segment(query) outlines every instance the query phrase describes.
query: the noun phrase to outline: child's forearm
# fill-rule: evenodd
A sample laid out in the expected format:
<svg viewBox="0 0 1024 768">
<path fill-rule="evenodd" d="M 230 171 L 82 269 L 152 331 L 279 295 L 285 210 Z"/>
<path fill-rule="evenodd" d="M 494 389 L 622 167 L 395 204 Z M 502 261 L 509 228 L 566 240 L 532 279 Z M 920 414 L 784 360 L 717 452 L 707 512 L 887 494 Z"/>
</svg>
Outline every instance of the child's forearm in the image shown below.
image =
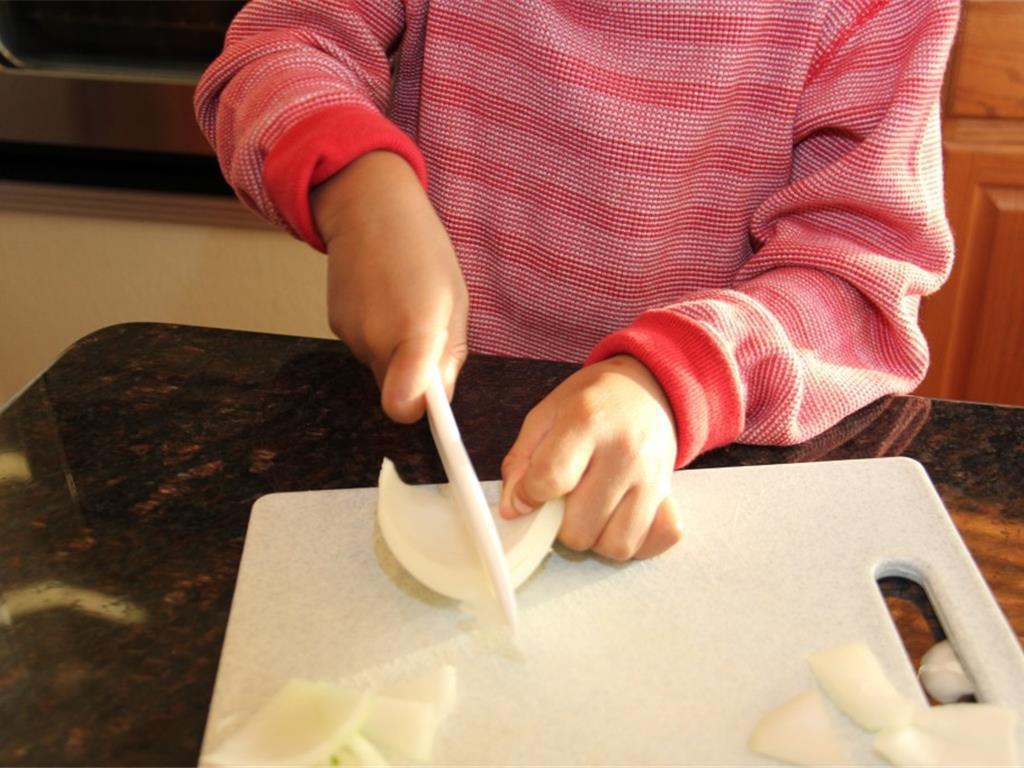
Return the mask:
<svg viewBox="0 0 1024 768">
<path fill-rule="evenodd" d="M 404 423 L 421 418 L 424 409 L 423 394 L 434 370 L 438 368 L 450 394 L 467 352 L 466 333 L 468 299 L 465 284 L 451 242 L 418 177 L 407 161 L 395 153 L 374 151 L 356 159 L 310 194 L 311 213 L 328 252 L 328 316 L 331 329 L 374 373 L 380 385 L 382 407 L 389 416 Z"/>
<path fill-rule="evenodd" d="M 404 158 L 388 151 L 374 151 L 360 157 L 310 192 L 310 206 L 316 227 L 326 245 L 353 226 L 370 226 L 375 219 L 385 218 L 404 209 L 411 210 L 430 203 L 416 174 Z"/>
</svg>

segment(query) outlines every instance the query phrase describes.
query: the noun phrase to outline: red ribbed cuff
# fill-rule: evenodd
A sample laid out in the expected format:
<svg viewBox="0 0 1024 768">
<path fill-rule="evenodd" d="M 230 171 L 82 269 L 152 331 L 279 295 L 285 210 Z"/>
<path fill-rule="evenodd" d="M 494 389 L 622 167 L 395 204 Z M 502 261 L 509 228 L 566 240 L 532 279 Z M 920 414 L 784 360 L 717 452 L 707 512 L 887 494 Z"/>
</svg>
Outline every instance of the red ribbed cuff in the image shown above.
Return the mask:
<svg viewBox="0 0 1024 768">
<path fill-rule="evenodd" d="M 264 185 L 273 204 L 294 232 L 311 246 L 324 253 L 326 248 L 313 220 L 309 202 L 310 190 L 344 168 L 358 157 L 375 150 L 392 151 L 408 161 L 425 187 L 426 185 L 426 165 L 416 144 L 392 122 L 374 110 L 359 105 L 334 105 L 308 116 L 287 130 L 273 145 L 265 158 L 262 175 Z"/>
<path fill-rule="evenodd" d="M 743 427 L 743 416 L 739 385 L 730 360 L 708 332 L 701 325 L 671 310 L 653 310 L 643 314 L 626 329 L 609 335 L 597 345 L 585 362 L 589 365 L 620 354 L 630 355 L 645 365 L 660 383 L 672 407 L 676 425 L 677 443 L 676 468 L 684 466 L 705 451 L 731 443 L 740 435 Z"/>
</svg>

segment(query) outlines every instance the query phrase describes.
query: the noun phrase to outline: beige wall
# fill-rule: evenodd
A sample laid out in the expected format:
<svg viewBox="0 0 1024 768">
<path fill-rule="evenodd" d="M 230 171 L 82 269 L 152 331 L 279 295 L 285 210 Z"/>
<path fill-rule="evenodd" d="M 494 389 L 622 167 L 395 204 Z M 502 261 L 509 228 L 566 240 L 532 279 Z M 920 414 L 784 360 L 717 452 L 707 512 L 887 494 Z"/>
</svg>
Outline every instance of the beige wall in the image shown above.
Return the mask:
<svg viewBox="0 0 1024 768">
<path fill-rule="evenodd" d="M 75 340 L 106 325 L 132 321 L 158 321 L 312 336 L 330 336 L 324 312 L 324 264 L 322 255 L 284 234 L 245 220 L 250 214 L 240 210 L 219 218 L 209 212 L 230 201 L 211 201 L 201 217 L 195 215 L 196 198 L 173 209 L 182 198 L 147 196 L 147 206 L 127 205 L 119 217 L 116 196 L 97 214 L 95 199 L 70 200 L 70 204 L 5 206 L 0 194 L 0 406 L 46 368 Z M 87 192 L 61 192 L 65 196 Z"/>
</svg>

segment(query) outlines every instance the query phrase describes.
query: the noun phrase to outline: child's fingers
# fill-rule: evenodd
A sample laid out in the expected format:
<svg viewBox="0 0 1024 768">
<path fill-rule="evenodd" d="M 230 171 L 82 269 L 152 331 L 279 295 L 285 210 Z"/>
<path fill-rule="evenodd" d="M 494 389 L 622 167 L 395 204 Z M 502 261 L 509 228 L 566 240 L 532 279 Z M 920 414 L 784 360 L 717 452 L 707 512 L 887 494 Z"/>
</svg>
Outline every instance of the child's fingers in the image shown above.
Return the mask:
<svg viewBox="0 0 1024 768">
<path fill-rule="evenodd" d="M 386 414 L 395 421 L 403 423 L 413 423 L 423 416 L 425 409 L 424 393 L 445 349 L 448 334 L 443 331 L 435 331 L 406 338 L 395 347 L 388 361 L 381 388 L 381 405 Z"/>
<path fill-rule="evenodd" d="M 467 308 L 464 302 L 457 302 L 450 319 L 448 333 L 444 352 L 439 363 L 441 375 L 449 401 L 453 398 L 457 379 L 460 372 L 468 357 L 467 325 L 468 323 Z"/>
<path fill-rule="evenodd" d="M 682 536 L 681 519 L 675 499 L 669 495 L 660 504 L 651 525 L 646 538 L 634 555 L 635 559 L 643 559 L 659 555 L 673 546 L 681 540 Z"/>
<path fill-rule="evenodd" d="M 605 453 L 597 452 L 579 484 L 566 498 L 565 515 L 558 539 L 568 548 L 578 551 L 585 551 L 593 547 L 601 535 L 612 515 L 629 489 L 629 483 L 616 469 L 615 462 Z"/>
<path fill-rule="evenodd" d="M 549 396 L 532 408 L 525 418 L 515 441 L 505 458 L 507 462 L 529 461 L 530 456 L 554 425 L 556 414 L 556 408 L 552 403 Z"/>
<path fill-rule="evenodd" d="M 593 547 L 594 551 L 612 560 L 625 561 L 632 558 L 644 542 L 656 510 L 655 506 L 656 502 L 649 491 L 642 485 L 632 487 L 621 500 Z"/>
<path fill-rule="evenodd" d="M 577 487 L 589 464 L 594 451 L 593 439 L 589 432 L 562 428 L 556 424 L 542 439 L 529 457 L 529 464 L 512 490 L 512 506 L 521 514 L 527 514 L 548 501 L 564 496 Z"/>
<path fill-rule="evenodd" d="M 501 515 L 506 518 L 514 518 L 520 514 L 513 505 L 513 494 L 517 485 L 529 466 L 532 453 L 551 428 L 554 416 L 554 409 L 547 398 L 531 410 L 525 419 L 516 440 L 506 455 L 502 463 L 501 470 L 503 485 L 499 509 Z"/>
<path fill-rule="evenodd" d="M 509 453 L 503 462 L 501 467 L 502 479 L 502 489 L 499 504 L 499 514 L 506 519 L 514 519 L 520 515 L 513 505 L 512 501 L 514 490 L 529 464 L 529 457 Z"/>
</svg>

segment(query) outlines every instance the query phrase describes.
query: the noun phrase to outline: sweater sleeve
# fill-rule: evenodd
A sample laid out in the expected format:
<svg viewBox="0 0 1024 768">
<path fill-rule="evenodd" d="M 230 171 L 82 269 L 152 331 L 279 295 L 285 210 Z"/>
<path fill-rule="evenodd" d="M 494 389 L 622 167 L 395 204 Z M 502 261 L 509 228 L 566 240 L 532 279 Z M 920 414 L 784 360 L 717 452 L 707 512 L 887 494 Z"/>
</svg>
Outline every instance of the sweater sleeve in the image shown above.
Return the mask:
<svg viewBox="0 0 1024 768">
<path fill-rule="evenodd" d="M 752 253 L 729 288 L 693 293 L 673 305 L 645 312 L 630 326 L 602 340 L 587 360 L 592 363 L 616 354 L 630 354 L 643 361 L 661 383 L 673 407 L 679 440 L 677 467 L 686 464 L 701 452 L 734 441 L 782 445 L 806 441 L 881 395 L 910 392 L 923 378 L 928 362 L 927 346 L 917 322 L 920 298 L 938 289 L 951 269 L 953 245 L 944 210 L 938 95 L 959 12 L 954 0 L 915 2 L 866 0 L 825 26 L 829 33 L 809 70 L 795 119 L 791 179 L 755 210 L 750 226 Z"/>
<path fill-rule="evenodd" d="M 403 3 L 398 0 L 371 0 L 340 3 L 299 3 L 292 0 L 253 0 L 240 11 L 228 30 L 222 54 L 210 65 L 198 84 L 194 101 L 200 127 L 216 151 L 224 175 L 242 201 L 276 225 L 283 226 L 318 249 L 325 250 L 309 211 L 308 191 L 366 152 L 387 149 L 406 158 L 426 184 L 424 159 L 411 139 L 385 116 L 391 95 L 389 55 L 401 41 L 405 20 Z"/>
</svg>

